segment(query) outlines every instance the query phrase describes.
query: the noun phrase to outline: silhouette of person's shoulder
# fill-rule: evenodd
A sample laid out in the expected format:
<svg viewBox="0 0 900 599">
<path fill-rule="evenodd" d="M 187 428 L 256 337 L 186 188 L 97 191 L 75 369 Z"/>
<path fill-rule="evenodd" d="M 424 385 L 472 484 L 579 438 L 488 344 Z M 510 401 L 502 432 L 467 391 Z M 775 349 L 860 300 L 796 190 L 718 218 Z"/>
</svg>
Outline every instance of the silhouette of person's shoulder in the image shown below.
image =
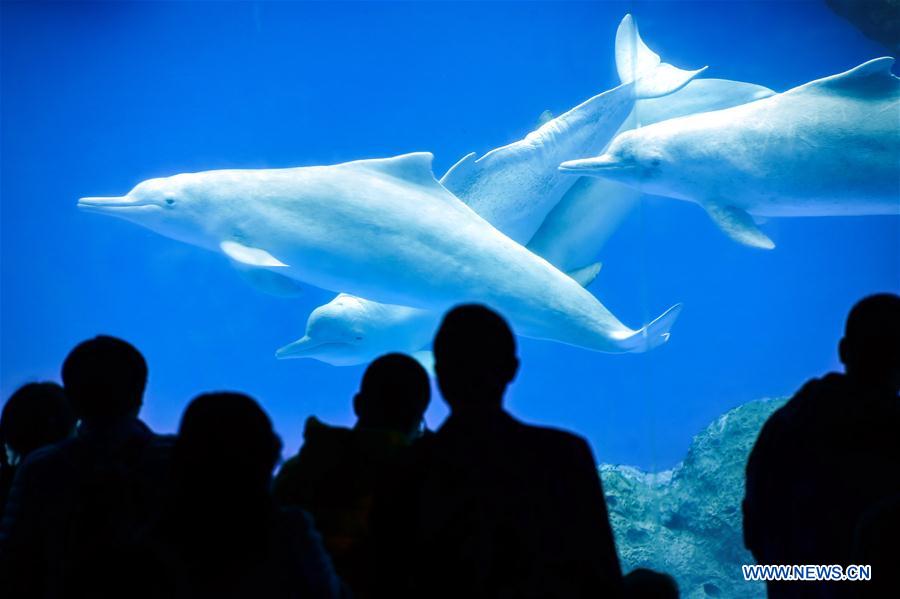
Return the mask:
<svg viewBox="0 0 900 599">
<path fill-rule="evenodd" d="M 464 413 L 452 414 L 445 423 L 434 435 L 430 435 L 420 441 L 417 448 L 421 451 L 428 451 L 443 447 L 465 451 L 488 452 L 494 449 L 510 460 L 526 457 L 553 459 L 555 455 L 577 452 L 590 452 L 587 442 L 580 436 L 559 429 L 524 423 L 502 410 L 492 410 L 479 413 Z M 521 454 L 511 450 L 512 446 L 520 449 Z M 470 442 L 477 438 L 478 443 Z"/>
<path fill-rule="evenodd" d="M 342 459 L 342 455 L 352 438 L 352 431 L 348 428 L 329 425 L 323 422 L 314 416 L 307 418 L 304 429 L 304 440 L 300 452 L 287 460 L 281 468 L 278 479 L 283 477 L 287 473 L 299 468 L 314 468 L 318 470 L 327 470 L 338 465 Z"/>
</svg>

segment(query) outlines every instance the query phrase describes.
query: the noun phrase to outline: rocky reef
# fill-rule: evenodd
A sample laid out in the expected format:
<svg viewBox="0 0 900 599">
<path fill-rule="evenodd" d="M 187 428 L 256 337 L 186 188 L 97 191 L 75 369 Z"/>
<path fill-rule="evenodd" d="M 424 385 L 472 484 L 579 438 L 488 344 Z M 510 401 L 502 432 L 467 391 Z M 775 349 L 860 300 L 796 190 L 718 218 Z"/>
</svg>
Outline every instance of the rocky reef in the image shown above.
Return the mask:
<svg viewBox="0 0 900 599">
<path fill-rule="evenodd" d="M 786 399 L 765 399 L 751 402 L 731 410 L 720 417 L 694 438 L 684 461 L 666 472 L 646 473 L 629 466 L 600 465 L 611 520 L 624 573 L 641 566 L 672 574 L 678 582 L 682 596 L 688 599 L 714 597 L 766 597 L 763 583 L 747 583 L 742 579 L 741 564 L 753 563 L 751 555 L 743 548 L 740 507 L 744 492 L 744 472 L 746 460 L 761 427 L 770 414 L 784 403 Z"/>
<path fill-rule="evenodd" d="M 881 44 L 895 57 L 900 53 L 900 0 L 825 0 L 827 5 L 838 14 L 848 20 L 869 38 Z"/>
</svg>

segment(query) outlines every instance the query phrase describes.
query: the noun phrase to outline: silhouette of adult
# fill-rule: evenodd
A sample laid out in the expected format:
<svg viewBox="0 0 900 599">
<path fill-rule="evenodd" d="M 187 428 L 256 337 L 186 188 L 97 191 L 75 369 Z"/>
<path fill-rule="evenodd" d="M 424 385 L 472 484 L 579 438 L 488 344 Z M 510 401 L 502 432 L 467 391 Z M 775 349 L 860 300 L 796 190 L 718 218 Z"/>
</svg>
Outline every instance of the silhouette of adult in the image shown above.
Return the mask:
<svg viewBox="0 0 900 599">
<path fill-rule="evenodd" d="M 900 495 L 896 495 L 875 505 L 862 516 L 856 525 L 852 563 L 871 566 L 873 575 L 871 581 L 858 585 L 858 598 L 863 599 L 878 599 L 890 597 L 900 597 L 900 541 Z"/>
<path fill-rule="evenodd" d="M 62 387 L 54 382 L 27 383 L 12 394 L 3 408 L 0 418 L 0 478 L 0 514 L 2 514 L 15 472 L 23 460 L 35 450 L 62 440 L 73 433 L 76 420 L 72 409 Z"/>
<path fill-rule="evenodd" d="M 761 564 L 850 564 L 854 529 L 861 515 L 879 501 L 900 492 L 900 401 L 900 296 L 881 293 L 861 300 L 850 312 L 838 351 L 846 373 L 833 373 L 807 383 L 787 404 L 775 412 L 764 425 L 748 460 L 746 494 L 743 504 L 745 544 Z M 769 583 L 769 597 L 852 597 L 864 583 L 830 582 Z"/>
<path fill-rule="evenodd" d="M 513 334 L 502 317 L 480 305 L 461 305 L 446 314 L 433 344 L 438 385 L 452 413 L 437 432 L 413 446 L 377 494 L 373 523 L 378 576 L 377 589 L 380 596 L 496 598 L 566 597 L 571 599 L 617 596 L 621 588 L 621 575 L 596 464 L 586 441 L 569 433 L 522 424 L 502 409 L 503 397 L 519 366 Z"/>
<path fill-rule="evenodd" d="M 171 508 L 141 536 L 131 562 L 142 565 L 141 588 L 134 596 L 160 598 L 311 598 L 322 599 L 340 596 L 341 586 L 309 516 L 299 508 L 276 508 L 270 492 L 273 471 L 282 447 L 267 415 L 254 400 L 240 393 L 210 393 L 194 398 L 183 414 L 173 456 L 173 490 Z"/>
<path fill-rule="evenodd" d="M 427 373 L 415 360 L 406 355 L 394 353 L 379 357 L 367 369 L 352 404 L 358 420 L 352 429 L 328 426 L 312 416 L 306 421 L 304 443 L 298 455 L 286 461 L 275 480 L 274 495 L 281 504 L 301 506 L 310 512 L 341 577 L 358 597 L 367 596 L 370 561 L 367 552 L 372 502 L 377 483 L 386 466 L 419 436 L 423 416 L 430 400 L 430 383 Z"/>
<path fill-rule="evenodd" d="M 0 585 L 6 597 L 86 597 L 122 596 L 122 589 L 109 589 L 108 561 L 126 543 L 135 527 L 153 513 L 163 492 L 170 441 L 151 432 L 138 418 L 147 377 L 147 366 L 141 354 L 126 341 L 102 335 L 77 345 L 63 362 L 62 375 L 65 391 L 80 422 L 76 435 L 55 445 L 33 452 L 18 469 L 0 528 Z"/>
</svg>

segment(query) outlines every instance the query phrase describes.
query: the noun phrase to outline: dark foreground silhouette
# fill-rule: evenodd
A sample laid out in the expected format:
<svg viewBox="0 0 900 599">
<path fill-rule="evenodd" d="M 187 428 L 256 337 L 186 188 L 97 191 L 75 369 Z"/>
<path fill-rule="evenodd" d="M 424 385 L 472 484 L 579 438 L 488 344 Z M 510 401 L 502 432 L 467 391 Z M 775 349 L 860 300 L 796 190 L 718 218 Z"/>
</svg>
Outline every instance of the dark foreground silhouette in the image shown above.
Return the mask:
<svg viewBox="0 0 900 599">
<path fill-rule="evenodd" d="M 669 575 L 644 568 L 637 568 L 626 575 L 623 580 L 624 596 L 630 599 L 678 599 L 679 595 L 678 587 L 674 579 Z"/>
<path fill-rule="evenodd" d="M 147 377 L 147 366 L 141 354 L 128 343 L 109 337 L 98 337 L 81 343 L 68 356 L 61 370 L 65 391 L 80 422 L 76 436 L 35 452 L 19 467 L 0 526 L 0 585 L 4 597 L 94 597 L 121 596 L 122 588 L 115 588 L 109 576 L 109 564 L 128 543 L 138 523 L 146 522 L 163 501 L 171 439 L 155 435 L 138 418 Z"/>
<path fill-rule="evenodd" d="M 276 508 L 270 492 L 271 478 L 282 447 L 268 417 L 253 399 L 239 393 L 210 393 L 194 399 L 183 414 L 173 458 L 173 491 L 169 508 L 136 541 L 128 562 L 144 569 L 135 572 L 142 585 L 132 596 L 152 598 L 198 597 L 203 598 L 333 598 L 341 595 L 341 586 L 309 515 L 297 508 Z"/>
<path fill-rule="evenodd" d="M 621 575 L 596 464 L 585 441 L 565 432 L 525 425 L 502 410 L 503 394 L 518 370 L 514 338 L 503 318 L 481 306 L 469 305 L 456 308 L 446 315 L 434 342 L 435 368 L 441 392 L 452 412 L 440 430 L 413 446 L 378 492 L 373 520 L 378 595 L 384 597 L 465 597 L 470 598 L 541 597 L 611 597 L 620 593 Z"/>
<path fill-rule="evenodd" d="M 897 393 L 900 388 L 900 296 L 883 294 L 864 299 L 851 310 L 839 351 L 845 374 L 832 373 L 808 383 L 766 422 L 748 459 L 746 494 L 743 506 L 745 544 L 759 564 L 855 564 L 853 553 L 854 534 L 861 517 L 880 502 L 900 493 L 900 404 Z M 827 582 L 768 583 L 769 597 L 851 597 L 870 588 L 867 583 Z M 887 573 L 873 568 L 873 580 Z M 877 548 L 878 540 L 864 546 Z"/>
<path fill-rule="evenodd" d="M 64 388 L 44 383 L 25 386 L 6 403 L 0 421 L 3 446 L 11 459 L 3 463 L 3 477 L 15 472 L 0 524 L 0 596 L 6 598 L 331 598 L 348 596 L 341 573 L 362 597 L 531 598 L 678 597 L 678 590 L 670 576 L 638 568 L 622 579 L 595 461 L 585 440 L 566 432 L 522 424 L 503 409 L 504 394 L 519 369 L 514 338 L 503 318 L 483 306 L 467 305 L 448 312 L 433 344 L 438 385 L 452 413 L 436 433 L 422 435 L 422 417 L 431 396 L 427 375 L 410 357 L 394 354 L 377 359 L 367 370 L 353 403 L 359 422 L 350 430 L 308 420 L 302 451 L 286 464 L 271 492 L 281 444 L 268 416 L 252 398 L 238 393 L 205 393 L 187 405 L 177 437 L 158 436 L 139 420 L 148 368 L 139 351 L 122 340 L 100 336 L 76 346 L 61 368 Z M 847 372 L 812 381 L 766 422 L 748 461 L 744 521 L 746 544 L 760 564 L 871 564 L 873 582 L 770 584 L 770 597 L 899 597 L 900 481 L 900 296 L 883 294 L 862 300 L 849 315 L 839 354 Z M 309 508 L 324 534 L 324 541 L 305 508 Z"/>
<path fill-rule="evenodd" d="M 333 559 L 339 575 L 353 590 L 356 597 L 368 596 L 371 577 L 368 549 L 370 538 L 370 515 L 376 486 L 386 467 L 419 436 L 423 416 L 430 400 L 430 385 L 427 373 L 414 359 L 401 354 L 388 354 L 377 359 L 367 368 L 353 404 L 358 420 L 352 429 L 328 426 L 313 417 L 307 420 L 304 435 L 304 443 L 299 454 L 285 463 L 275 480 L 275 497 L 281 504 L 301 506 L 311 513 Z"/>
<path fill-rule="evenodd" d="M 7 401 L 0 416 L 0 514 L 3 513 L 12 482 L 19 465 L 34 451 L 65 439 L 73 433 L 76 421 L 74 413 L 62 387 L 52 382 L 26 384 L 16 391 Z"/>
</svg>

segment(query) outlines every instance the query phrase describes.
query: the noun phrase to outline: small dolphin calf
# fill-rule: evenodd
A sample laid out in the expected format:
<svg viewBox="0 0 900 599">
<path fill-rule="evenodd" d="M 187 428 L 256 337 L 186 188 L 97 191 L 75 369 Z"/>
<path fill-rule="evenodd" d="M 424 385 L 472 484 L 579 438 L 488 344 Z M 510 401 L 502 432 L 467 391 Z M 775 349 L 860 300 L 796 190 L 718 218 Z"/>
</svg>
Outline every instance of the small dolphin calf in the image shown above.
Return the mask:
<svg viewBox="0 0 900 599">
<path fill-rule="evenodd" d="M 279 359 L 312 357 L 335 366 L 346 366 L 366 363 L 383 354 L 400 351 L 412 354 L 429 343 L 441 315 L 433 311 L 375 302 L 341 292 L 330 302 L 316 308 L 308 318 L 305 336 L 279 349 L 275 354 Z"/>
<path fill-rule="evenodd" d="M 660 57 L 644 44 L 631 15 L 626 15 L 618 27 L 615 44 L 616 61 L 622 84 L 589 99 L 556 118 L 551 119 L 519 141 L 493 150 L 476 160 L 474 153 L 467 155 L 449 170 L 441 180 L 444 185 L 483 217 L 511 238 L 525 245 L 533 236 L 548 213 L 575 182 L 559 173 L 557 167 L 562 161 L 595 155 L 603 149 L 631 112 L 636 100 L 664 96 L 680 89 L 705 69 L 685 71 L 661 62 Z"/>
<path fill-rule="evenodd" d="M 82 198 L 80 208 L 125 218 L 169 237 L 226 254 L 231 260 L 330 290 L 342 290 L 383 303 L 396 304 L 440 312 L 460 302 L 477 301 L 494 307 L 508 317 L 520 334 L 608 352 L 646 351 L 668 340 L 668 331 L 679 311 L 678 305 L 641 330 L 630 330 L 574 280 L 495 229 L 441 185 L 432 174 L 430 153 L 416 153 L 385 159 L 356 161 L 332 166 L 277 169 L 207 171 L 145 181 L 121 198 Z"/>
<path fill-rule="evenodd" d="M 563 162 L 559 169 L 568 173 L 604 177 L 655 194 L 693 201 L 704 207 L 715 222 L 733 239 L 751 246 L 770 249 L 775 245 L 757 226 L 751 216 L 776 216 L 886 215 L 900 213 L 900 80 L 891 74 L 892 57 L 874 59 L 844 73 L 817 80 L 777 95 L 736 107 L 665 121 L 618 135 L 604 154 L 596 158 Z"/>
</svg>

